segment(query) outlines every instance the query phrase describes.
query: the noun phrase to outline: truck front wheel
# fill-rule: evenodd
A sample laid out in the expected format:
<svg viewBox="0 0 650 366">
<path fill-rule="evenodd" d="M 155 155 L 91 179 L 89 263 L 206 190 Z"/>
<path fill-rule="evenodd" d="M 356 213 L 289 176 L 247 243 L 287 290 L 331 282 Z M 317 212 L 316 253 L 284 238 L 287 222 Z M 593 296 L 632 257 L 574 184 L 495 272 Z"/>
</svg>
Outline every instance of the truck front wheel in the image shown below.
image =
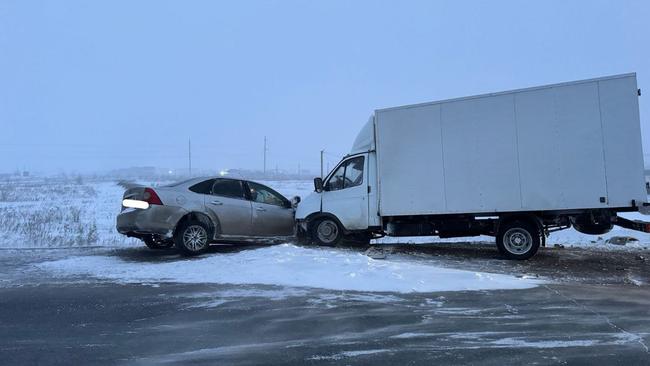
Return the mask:
<svg viewBox="0 0 650 366">
<path fill-rule="evenodd" d="M 323 218 L 314 222 L 310 227 L 310 235 L 315 244 L 325 246 L 334 246 L 338 244 L 341 239 L 343 235 L 343 230 L 340 226 L 334 219 L 328 218 Z"/>
<path fill-rule="evenodd" d="M 541 243 L 542 234 L 536 225 L 523 221 L 513 221 L 503 224 L 499 229 L 496 239 L 497 247 L 500 253 L 509 259 L 524 260 L 531 258 L 538 250 Z"/>
</svg>

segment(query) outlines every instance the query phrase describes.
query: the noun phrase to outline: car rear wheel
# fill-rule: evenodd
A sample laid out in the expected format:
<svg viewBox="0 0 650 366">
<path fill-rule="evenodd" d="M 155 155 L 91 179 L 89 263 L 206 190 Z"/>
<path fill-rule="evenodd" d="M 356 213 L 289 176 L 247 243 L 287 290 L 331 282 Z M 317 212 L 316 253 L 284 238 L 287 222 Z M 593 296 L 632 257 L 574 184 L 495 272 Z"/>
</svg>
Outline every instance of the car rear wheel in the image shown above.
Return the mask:
<svg viewBox="0 0 650 366">
<path fill-rule="evenodd" d="M 539 248 L 541 243 L 542 234 L 540 230 L 536 225 L 523 221 L 514 221 L 506 223 L 500 227 L 496 239 L 497 247 L 501 254 L 509 259 L 524 260 L 528 259 L 535 255 Z"/>
<path fill-rule="evenodd" d="M 337 245 L 343 236 L 343 231 L 339 224 L 333 219 L 329 218 L 324 218 L 314 222 L 311 226 L 311 237 L 313 241 L 316 245 L 327 246 L 333 246 Z"/>
<path fill-rule="evenodd" d="M 175 246 L 182 254 L 189 255 L 197 255 L 203 253 L 208 249 L 210 241 L 208 228 L 204 223 L 197 221 L 187 221 L 181 224 L 174 237 Z"/>
</svg>

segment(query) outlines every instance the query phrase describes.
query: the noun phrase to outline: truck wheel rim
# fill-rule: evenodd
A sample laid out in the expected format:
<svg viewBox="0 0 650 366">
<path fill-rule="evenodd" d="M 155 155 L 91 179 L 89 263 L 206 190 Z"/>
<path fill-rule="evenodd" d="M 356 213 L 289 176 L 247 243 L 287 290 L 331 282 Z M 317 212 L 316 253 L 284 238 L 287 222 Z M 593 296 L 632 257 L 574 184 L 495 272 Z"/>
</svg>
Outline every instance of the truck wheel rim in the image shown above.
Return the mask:
<svg viewBox="0 0 650 366">
<path fill-rule="evenodd" d="M 206 230 L 202 227 L 198 225 L 192 225 L 187 228 L 184 232 L 183 237 L 183 242 L 186 248 L 192 251 L 197 251 L 203 249 L 207 244 L 207 234 Z"/>
<path fill-rule="evenodd" d="M 523 229 L 519 228 L 510 228 L 504 235 L 504 246 L 507 251 L 513 254 L 522 254 L 528 252 L 532 247 L 532 242 L 533 242 L 531 234 L 527 231 Z"/>
<path fill-rule="evenodd" d="M 331 243 L 337 238 L 338 234 L 338 228 L 337 224 L 329 220 L 321 222 L 318 226 L 317 230 L 317 234 L 320 241 L 326 243 Z"/>
</svg>

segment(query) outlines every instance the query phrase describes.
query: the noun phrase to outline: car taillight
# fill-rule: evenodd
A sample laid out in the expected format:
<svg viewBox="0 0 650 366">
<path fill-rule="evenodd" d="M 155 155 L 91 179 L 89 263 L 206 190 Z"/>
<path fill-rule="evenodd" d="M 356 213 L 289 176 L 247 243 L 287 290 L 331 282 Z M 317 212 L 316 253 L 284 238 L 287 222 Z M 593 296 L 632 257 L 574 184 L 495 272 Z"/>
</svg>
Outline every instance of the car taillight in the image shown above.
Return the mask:
<svg viewBox="0 0 650 366">
<path fill-rule="evenodd" d="M 151 205 L 163 205 L 163 204 L 156 192 L 153 189 L 149 188 L 145 188 L 143 196 L 144 201 L 148 202 Z"/>
</svg>

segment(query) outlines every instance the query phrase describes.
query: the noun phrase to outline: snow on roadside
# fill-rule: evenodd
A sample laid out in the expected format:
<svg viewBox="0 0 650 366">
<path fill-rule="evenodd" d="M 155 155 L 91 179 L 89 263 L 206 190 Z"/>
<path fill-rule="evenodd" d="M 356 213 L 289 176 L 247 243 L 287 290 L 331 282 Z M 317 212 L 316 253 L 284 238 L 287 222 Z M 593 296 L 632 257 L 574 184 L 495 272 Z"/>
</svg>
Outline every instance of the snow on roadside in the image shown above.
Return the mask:
<svg viewBox="0 0 650 366">
<path fill-rule="evenodd" d="M 616 225 L 609 233 L 602 235 L 588 235 L 580 233 L 572 228 L 551 234 L 548 240 L 548 245 L 559 244 L 570 247 L 578 247 L 588 249 L 611 250 L 645 250 L 650 249 L 650 234 L 618 227 Z M 643 215 L 638 212 L 631 212 L 629 213 L 619 213 L 618 215 L 628 219 L 635 220 L 650 221 L 650 216 Z M 616 236 L 621 237 L 629 237 L 637 239 L 637 241 L 631 241 L 624 245 L 609 244 L 607 240 Z"/>
<path fill-rule="evenodd" d="M 125 283 L 149 283 L 166 282 L 191 283 L 255 284 L 357 291 L 406 293 L 411 292 L 462 291 L 508 289 L 525 289 L 537 286 L 544 281 L 507 275 L 444 268 L 401 260 L 375 260 L 357 252 L 315 248 L 304 248 L 288 244 L 238 252 L 209 255 L 201 258 L 159 263 L 126 261 L 114 256 L 78 256 L 66 259 L 44 262 L 36 266 L 60 276 L 75 275 L 85 275 Z"/>
</svg>

